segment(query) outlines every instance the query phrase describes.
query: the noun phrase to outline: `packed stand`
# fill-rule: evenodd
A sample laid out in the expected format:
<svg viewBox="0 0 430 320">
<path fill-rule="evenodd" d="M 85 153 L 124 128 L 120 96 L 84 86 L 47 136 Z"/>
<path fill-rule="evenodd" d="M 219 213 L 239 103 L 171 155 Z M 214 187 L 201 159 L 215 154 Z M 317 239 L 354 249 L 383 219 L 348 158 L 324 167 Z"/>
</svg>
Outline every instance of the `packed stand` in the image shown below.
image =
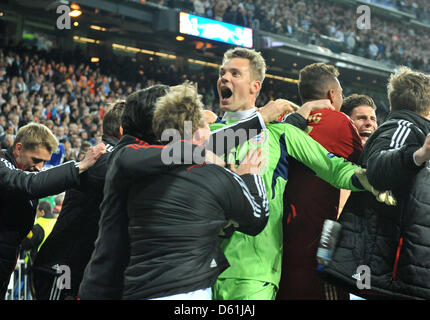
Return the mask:
<svg viewBox="0 0 430 320">
<path fill-rule="evenodd" d="M 188 80 L 198 83 L 206 108 L 213 110 L 216 114 L 222 115 L 218 105 L 215 83 L 218 76 L 216 69 L 209 68 L 203 72 L 194 72 L 186 67 L 179 67 L 174 63 L 162 63 L 157 58 L 144 55 L 137 57 L 136 63 L 129 59 L 113 57 L 111 61 L 102 61 L 99 66 L 86 64 L 86 58 L 75 51 L 73 61 L 68 54 L 52 51 L 48 53 L 40 51 L 36 52 L 21 48 L 5 48 L 0 53 L 0 139 L 2 149 L 11 145 L 19 128 L 31 121 L 39 122 L 48 126 L 61 142 L 60 146 L 64 155 L 62 159 L 54 159 L 47 165 L 55 165 L 68 160 L 79 160 L 84 154 L 88 147 L 101 141 L 101 120 L 105 111 L 112 102 L 123 99 L 132 92 L 155 84 L 164 83 L 172 85 Z M 269 101 L 280 97 L 282 91 L 273 86 L 281 86 L 286 84 L 268 79 L 266 81 L 271 83 L 271 87 L 260 94 L 256 105 L 262 106 Z M 52 57 L 60 57 L 60 61 L 55 61 Z"/>
<path fill-rule="evenodd" d="M 428 24 L 430 24 L 430 7 L 428 1 L 424 0 L 365 0 L 368 2 L 389 7 L 394 9 L 414 15 L 418 18 L 418 20 Z"/>
<path fill-rule="evenodd" d="M 67 54 L 53 51 L 48 53 L 40 51 L 36 52 L 21 48 L 4 48 L 0 53 L 0 133 L 1 147 L 6 148 L 11 145 L 19 128 L 31 121 L 39 122 L 48 126 L 57 137 L 64 149 L 64 155 L 61 161 L 78 160 L 82 157 L 88 147 L 101 141 L 101 120 L 110 103 L 124 98 L 131 93 L 142 88 L 151 86 L 156 83 L 177 83 L 186 78 L 198 82 L 206 103 L 212 105 L 215 99 L 215 93 L 207 84 L 203 75 L 199 78 L 179 69 L 174 64 L 165 66 L 150 58 L 142 62 L 141 73 L 136 72 L 136 66 L 129 59 L 113 58 L 116 63 L 105 62 L 99 66 L 85 64 L 86 59 L 75 52 L 73 61 Z M 60 61 L 55 61 L 52 57 L 60 57 Z M 114 68 L 120 64 L 122 70 Z M 124 80 L 127 75 L 129 82 Z M 170 75 L 168 80 L 165 75 Z M 58 161 L 51 164 L 57 165 Z M 104 70 L 103 74 L 100 69 Z"/>
<path fill-rule="evenodd" d="M 159 4 L 182 9 L 206 17 L 230 23 L 287 36 L 307 44 L 314 44 L 326 47 L 336 53 L 345 52 L 379 61 L 391 66 L 398 65 L 405 65 L 426 72 L 430 71 L 430 65 L 428 60 L 430 44 L 430 39 L 426 30 L 415 28 L 406 28 L 397 21 L 389 20 L 383 17 L 371 18 L 371 30 L 357 29 L 357 20 L 360 15 L 356 13 L 356 8 L 328 0 L 319 1 L 303 0 L 298 1 L 290 0 L 281 1 L 277 0 L 264 1 L 260 0 L 202 0 L 193 1 L 153 1 Z M 430 16 L 430 4 L 426 1 L 409 1 L 396 1 L 395 6 L 401 11 L 408 11 L 412 10 L 419 20 L 425 22 L 425 18 Z"/>
</svg>

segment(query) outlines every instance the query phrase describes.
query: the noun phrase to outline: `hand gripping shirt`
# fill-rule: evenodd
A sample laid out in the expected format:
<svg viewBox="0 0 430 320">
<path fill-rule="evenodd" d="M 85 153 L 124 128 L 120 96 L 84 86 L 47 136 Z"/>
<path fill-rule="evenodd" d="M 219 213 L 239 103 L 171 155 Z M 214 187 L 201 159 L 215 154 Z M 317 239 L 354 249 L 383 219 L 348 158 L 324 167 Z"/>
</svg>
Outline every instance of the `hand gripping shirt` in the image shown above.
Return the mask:
<svg viewBox="0 0 430 320">
<path fill-rule="evenodd" d="M 228 239 L 221 240 L 221 246 L 230 265 L 218 278 L 233 278 L 255 280 L 272 283 L 278 286 L 280 278 L 282 255 L 282 237 L 283 193 L 288 180 L 289 164 L 293 158 L 305 165 L 319 177 L 336 187 L 357 191 L 362 190 L 354 186 L 351 179 L 357 166 L 329 152 L 300 129 L 286 123 L 270 123 L 263 132 L 246 142 L 240 149 L 236 149 L 233 156 L 237 159 L 243 159 L 250 148 L 262 148 L 265 165 L 261 172 L 265 184 L 269 206 L 270 215 L 266 226 L 261 233 L 256 236 L 249 236 L 237 231 Z M 250 112 L 257 112 L 249 110 L 244 112 L 227 113 L 223 123 L 215 123 L 211 125 L 211 130 L 216 130 L 237 121 L 242 117 L 248 117 Z M 229 159 L 232 159 L 232 153 L 229 153 Z M 230 115 L 234 116 L 233 120 Z"/>
</svg>

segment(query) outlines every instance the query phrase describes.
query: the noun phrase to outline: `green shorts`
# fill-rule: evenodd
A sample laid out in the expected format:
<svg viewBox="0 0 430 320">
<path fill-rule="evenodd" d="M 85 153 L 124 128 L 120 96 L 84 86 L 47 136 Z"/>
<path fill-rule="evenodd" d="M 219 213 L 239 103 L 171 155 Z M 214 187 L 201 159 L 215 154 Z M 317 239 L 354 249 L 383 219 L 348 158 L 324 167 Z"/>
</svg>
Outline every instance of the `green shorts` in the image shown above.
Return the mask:
<svg viewBox="0 0 430 320">
<path fill-rule="evenodd" d="M 237 279 L 218 279 L 213 287 L 213 300 L 274 300 L 276 296 L 277 291 L 277 287 L 273 284 L 268 282 L 264 282 L 255 280 Z"/>
</svg>

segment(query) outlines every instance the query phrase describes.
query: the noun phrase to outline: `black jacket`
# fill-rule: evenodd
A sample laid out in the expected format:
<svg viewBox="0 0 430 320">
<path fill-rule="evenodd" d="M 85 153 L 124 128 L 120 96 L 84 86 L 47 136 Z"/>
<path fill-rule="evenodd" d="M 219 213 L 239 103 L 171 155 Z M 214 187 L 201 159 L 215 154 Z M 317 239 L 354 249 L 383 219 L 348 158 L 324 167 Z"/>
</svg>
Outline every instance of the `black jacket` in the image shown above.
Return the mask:
<svg viewBox="0 0 430 320">
<path fill-rule="evenodd" d="M 79 298 L 84 299 L 121 299 L 123 295 L 124 281 L 124 271 L 129 263 L 130 255 L 130 246 L 128 230 L 127 202 L 129 189 L 132 182 L 153 180 L 155 175 L 166 169 L 166 165 L 160 159 L 163 146 L 150 146 L 146 143 L 130 135 L 124 135 L 119 142 L 115 149 L 109 156 L 104 191 L 104 197 L 100 207 L 101 211 L 99 226 L 99 232 L 91 259 L 85 270 L 84 275 L 79 291 Z M 245 121 L 241 121 L 223 129 L 230 128 L 234 130 L 254 128 L 254 134 L 259 134 L 264 127 L 264 123 L 261 122 L 258 115 L 254 115 Z M 172 163 L 168 164 L 172 168 L 178 167 L 178 163 L 183 163 L 182 158 L 173 159 Z M 211 141 L 218 141 L 218 133 L 222 135 L 225 131 L 221 130 L 211 134 Z M 222 145 L 213 151 L 218 154 L 223 154 L 224 149 Z M 209 146 L 216 147 L 216 143 L 210 142 Z"/>
<path fill-rule="evenodd" d="M 265 227 L 268 217 L 268 204 L 262 179 L 257 175 L 244 175 L 240 177 L 228 170 L 213 164 L 203 165 L 183 166 L 163 172 L 153 179 L 140 183 L 133 184 L 129 193 L 128 203 L 129 231 L 131 250 L 131 257 L 125 273 L 124 299 L 145 299 L 167 296 L 211 287 L 220 273 L 228 267 L 228 263 L 218 243 L 218 234 L 227 225 L 229 220 L 235 221 L 238 230 L 249 235 L 256 235 Z"/>
<path fill-rule="evenodd" d="M 79 186 L 79 170 L 77 162 L 69 162 L 57 167 L 53 168 L 37 173 L 31 173 L 16 169 L 14 159 L 10 150 L 2 150 L 0 153 L 0 261 L 0 297 L 4 296 L 10 276 L 15 266 L 20 244 L 32 228 L 34 223 L 38 199 L 50 195 L 59 193 L 70 187 Z"/>
<path fill-rule="evenodd" d="M 413 161 L 413 153 L 423 145 L 426 136 L 430 131 L 430 122 L 409 110 L 393 111 L 385 123 L 378 128 L 369 139 L 364 147 L 360 162 L 366 167 L 369 181 L 377 190 L 392 190 L 398 202 L 397 206 L 387 206 L 379 202 L 368 192 L 352 193 L 345 206 L 340 219 L 342 226 L 341 236 L 332 261 L 321 273 L 323 277 L 338 284 L 343 285 L 356 294 L 370 298 L 382 297 L 399 298 L 430 298 L 430 244 L 429 187 L 428 172 L 424 165 L 418 167 Z M 371 274 L 371 290 L 357 290 L 357 278 L 361 281 L 357 274 L 357 268 L 361 265 L 369 266 Z"/>
<path fill-rule="evenodd" d="M 100 211 L 99 207 L 103 197 L 104 180 L 107 168 L 107 159 L 109 152 L 111 152 L 119 140 L 113 137 L 103 136 L 103 142 L 106 146 L 107 152 L 100 157 L 81 179 L 81 185 L 77 188 L 67 189 L 61 211 L 55 226 L 52 231 L 37 254 L 33 269 L 33 278 L 37 299 L 47 299 L 50 294 L 50 287 L 41 282 L 47 282 L 52 283 L 54 276 L 52 275 L 52 266 L 56 264 L 69 266 L 71 273 L 71 290 L 67 293 L 76 297 L 84 270 L 91 256 L 94 246 L 94 242 L 98 233 L 98 223 L 100 215 Z M 46 270 L 51 271 L 48 275 Z"/>
</svg>

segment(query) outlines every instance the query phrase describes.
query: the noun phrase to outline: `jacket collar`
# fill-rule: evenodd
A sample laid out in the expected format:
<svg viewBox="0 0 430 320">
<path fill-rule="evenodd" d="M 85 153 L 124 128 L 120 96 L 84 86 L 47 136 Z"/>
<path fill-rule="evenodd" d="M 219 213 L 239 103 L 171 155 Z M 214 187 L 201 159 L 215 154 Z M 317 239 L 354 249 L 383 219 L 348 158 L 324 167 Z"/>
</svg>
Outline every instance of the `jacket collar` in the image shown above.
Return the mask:
<svg viewBox="0 0 430 320">
<path fill-rule="evenodd" d="M 430 121 L 410 110 L 395 110 L 397 111 L 392 111 L 388 116 L 386 120 L 403 119 L 411 122 L 415 125 L 426 135 L 430 132 Z"/>
<path fill-rule="evenodd" d="M 118 142 L 116 146 L 118 149 L 126 145 L 132 144 L 139 143 L 141 140 L 133 136 L 126 134 L 122 136 L 122 137 Z"/>
<path fill-rule="evenodd" d="M 119 139 L 116 138 L 111 136 L 103 135 L 102 137 L 102 141 L 104 144 L 108 144 L 114 146 L 118 145 Z"/>
<path fill-rule="evenodd" d="M 195 145 L 182 140 L 178 141 L 168 145 L 164 145 L 160 144 L 154 146 L 164 148 L 166 148 L 166 154 L 173 163 L 178 164 L 201 164 L 205 162 L 205 157 L 206 151 L 204 147 L 199 145 Z M 115 148 L 118 150 L 128 145 L 133 144 L 140 144 L 145 143 L 145 141 L 127 134 L 122 137 L 118 143 Z M 155 144 L 150 144 L 153 146 Z"/>
<path fill-rule="evenodd" d="M 13 156 L 12 149 L 10 148 L 6 149 L 2 149 L 1 152 L 0 156 L 3 158 L 4 158 L 14 165 L 15 169 L 16 168 L 16 164 L 15 160 Z"/>
</svg>

